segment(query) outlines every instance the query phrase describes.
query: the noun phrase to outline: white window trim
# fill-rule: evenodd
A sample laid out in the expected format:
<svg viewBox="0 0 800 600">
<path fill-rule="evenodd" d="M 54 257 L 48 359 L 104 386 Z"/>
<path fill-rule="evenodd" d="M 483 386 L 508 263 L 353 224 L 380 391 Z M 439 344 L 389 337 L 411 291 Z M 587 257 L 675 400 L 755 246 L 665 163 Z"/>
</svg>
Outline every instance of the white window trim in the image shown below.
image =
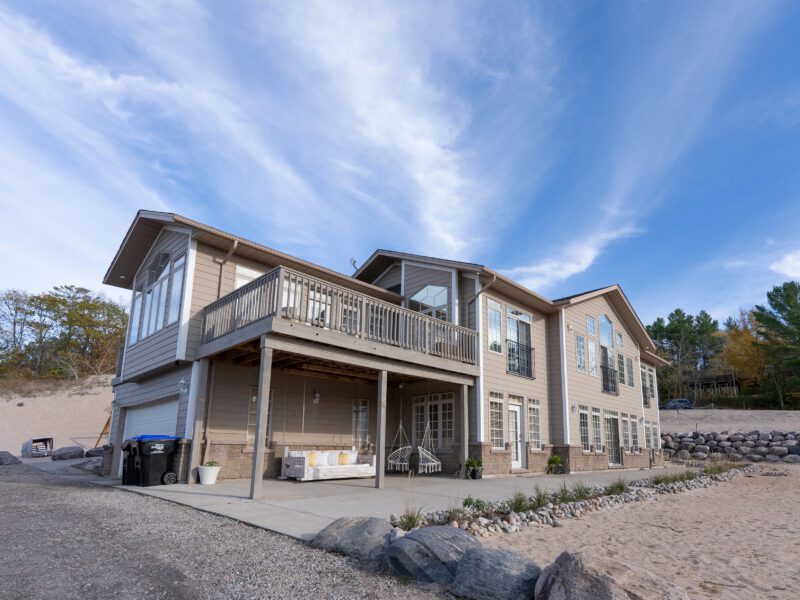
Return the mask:
<svg viewBox="0 0 800 600">
<path fill-rule="evenodd" d="M 502 355 L 504 354 L 503 334 L 503 310 L 504 304 L 500 301 L 492 297 L 487 297 L 486 307 L 487 307 L 486 313 L 487 325 L 487 351 L 493 354 Z M 490 305 L 491 301 L 500 305 L 499 311 L 500 317 L 500 351 L 493 350 L 491 346 L 491 328 L 490 311 L 493 310 Z"/>
<path fill-rule="evenodd" d="M 586 314 L 586 319 L 585 326 L 588 337 L 597 337 L 598 331 L 598 320 L 595 316 Z M 592 319 L 594 323 L 594 332 L 590 332 L 588 320 Z"/>
<path fill-rule="evenodd" d="M 501 438 L 502 446 L 495 446 L 492 444 L 492 449 L 497 450 L 505 450 L 506 439 L 505 437 L 506 433 L 505 412 L 507 410 L 507 406 L 504 393 L 490 392 L 489 397 L 489 442 L 492 443 L 492 406 L 491 408 L 492 403 L 500 404 L 501 428 Z"/>
<path fill-rule="evenodd" d="M 415 396 L 412 402 L 412 423 L 411 438 L 412 444 L 416 444 L 417 436 L 417 431 L 416 416 L 413 412 L 417 406 L 424 405 L 425 422 L 427 423 L 429 419 L 429 409 L 431 405 L 439 405 L 439 418 L 437 435 L 438 439 L 435 440 L 434 447 L 436 452 L 453 452 L 460 441 L 456 438 L 457 430 L 455 396 L 455 392 L 441 392 L 437 393 Z M 452 403 L 452 445 L 447 448 L 442 447 L 441 443 L 442 439 L 442 408 L 442 404 Z M 435 396 L 439 397 L 435 400 L 431 400 Z"/>
<path fill-rule="evenodd" d="M 576 332 L 575 337 L 575 354 L 576 360 L 575 367 L 578 372 L 584 374 L 588 373 L 587 366 L 587 340 L 585 335 Z M 583 343 L 583 368 L 580 367 L 578 360 L 579 355 L 578 348 L 578 341 L 579 337 Z"/>
<path fill-rule="evenodd" d="M 542 419 L 541 404 L 537 399 L 528 398 L 526 408 L 526 434 L 525 438 L 529 445 L 529 449 L 538 452 L 543 451 L 544 445 L 542 438 Z M 538 434 L 539 442 L 538 446 L 530 446 L 533 442 L 533 433 L 531 430 L 531 411 L 535 409 L 538 413 Z"/>
</svg>

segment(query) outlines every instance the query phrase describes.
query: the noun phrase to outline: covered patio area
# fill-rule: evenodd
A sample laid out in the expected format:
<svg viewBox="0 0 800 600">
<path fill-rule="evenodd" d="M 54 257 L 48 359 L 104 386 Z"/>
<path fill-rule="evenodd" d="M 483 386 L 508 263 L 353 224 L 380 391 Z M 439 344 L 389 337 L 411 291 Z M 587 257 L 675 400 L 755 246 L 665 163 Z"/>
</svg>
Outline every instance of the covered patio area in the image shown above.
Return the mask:
<svg viewBox="0 0 800 600">
<path fill-rule="evenodd" d="M 477 480 L 464 480 L 449 476 L 421 476 L 387 475 L 383 487 L 375 490 L 373 479 L 334 480 L 300 483 L 271 479 L 262 481 L 262 497 L 250 501 L 250 479 L 224 480 L 212 486 L 178 484 L 171 486 L 139 487 L 127 486 L 121 489 L 159 498 L 230 518 L 303 540 L 310 540 L 323 528 L 337 518 L 344 516 L 368 516 L 384 518 L 410 510 L 434 511 L 462 505 L 463 499 L 469 496 L 494 501 L 507 499 L 517 492 L 532 495 L 536 486 L 554 492 L 565 482 L 570 487 L 576 480 L 591 485 L 609 485 L 622 477 L 628 482 L 649 476 L 652 470 L 607 471 L 562 475 L 514 476 Z"/>
</svg>

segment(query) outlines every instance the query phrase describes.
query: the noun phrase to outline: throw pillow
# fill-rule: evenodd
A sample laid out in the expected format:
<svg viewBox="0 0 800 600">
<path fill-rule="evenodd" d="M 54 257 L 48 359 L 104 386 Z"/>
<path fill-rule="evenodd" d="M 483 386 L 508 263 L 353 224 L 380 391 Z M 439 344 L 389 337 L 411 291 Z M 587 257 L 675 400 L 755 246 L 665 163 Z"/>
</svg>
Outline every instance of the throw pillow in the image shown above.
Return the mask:
<svg viewBox="0 0 800 600">
<path fill-rule="evenodd" d="M 346 465 L 350 464 L 350 453 L 348 452 L 342 452 L 339 454 L 338 463 L 340 465 Z"/>
<path fill-rule="evenodd" d="M 317 465 L 317 453 L 315 452 L 310 452 L 307 457 L 307 466 L 312 467 L 316 467 Z"/>
</svg>

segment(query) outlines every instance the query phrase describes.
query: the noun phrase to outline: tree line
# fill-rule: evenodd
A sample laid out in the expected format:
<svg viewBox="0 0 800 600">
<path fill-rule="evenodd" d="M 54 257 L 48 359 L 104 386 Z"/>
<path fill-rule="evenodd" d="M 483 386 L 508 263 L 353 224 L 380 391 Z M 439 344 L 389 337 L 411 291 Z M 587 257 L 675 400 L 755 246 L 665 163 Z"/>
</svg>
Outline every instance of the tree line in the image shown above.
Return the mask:
<svg viewBox="0 0 800 600">
<path fill-rule="evenodd" d="M 77 379 L 83 376 L 114 372 L 118 351 L 124 340 L 127 323 L 127 315 L 124 306 L 88 289 L 71 285 L 63 285 L 39 295 L 11 289 L 0 292 L 0 379 L 33 378 Z"/>
<path fill-rule="evenodd" d="M 710 381 L 730 379 L 735 382 L 742 397 L 751 400 L 751 407 L 778 408 L 800 408 L 800 283 L 792 281 L 775 287 L 766 294 L 766 303 L 739 312 L 738 316 L 727 318 L 722 327 L 704 309 L 694 316 L 681 309 L 675 309 L 665 318 L 658 317 L 647 329 L 660 355 L 670 361 L 671 365 L 658 368 L 659 396 L 662 400 L 677 398 L 697 399 L 698 390 Z"/>
</svg>

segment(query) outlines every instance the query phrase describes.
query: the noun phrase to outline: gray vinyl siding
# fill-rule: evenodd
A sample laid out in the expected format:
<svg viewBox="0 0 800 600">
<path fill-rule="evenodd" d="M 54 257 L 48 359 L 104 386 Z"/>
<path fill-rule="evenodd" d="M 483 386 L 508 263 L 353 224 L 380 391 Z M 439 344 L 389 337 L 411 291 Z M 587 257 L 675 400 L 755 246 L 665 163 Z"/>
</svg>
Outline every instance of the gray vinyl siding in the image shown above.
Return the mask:
<svg viewBox="0 0 800 600">
<path fill-rule="evenodd" d="M 440 269 L 422 267 L 406 264 L 404 268 L 405 274 L 405 280 L 403 289 L 404 296 L 409 299 L 414 295 L 425 287 L 431 285 L 446 287 L 448 291 L 448 300 L 449 304 L 448 311 L 448 320 L 454 321 L 453 309 L 454 305 L 454 300 L 452 287 L 453 277 L 453 272 L 449 270 L 445 271 Z"/>
<path fill-rule="evenodd" d="M 554 445 L 563 444 L 563 403 L 562 394 L 560 329 L 559 325 L 560 317 L 558 313 L 546 317 L 546 330 L 548 350 L 548 407 L 550 440 Z"/>
<path fill-rule="evenodd" d="M 372 283 L 386 289 L 401 285 L 401 268 L 400 264 L 395 264 L 377 279 Z"/>
<path fill-rule="evenodd" d="M 605 296 L 600 296 L 566 308 L 565 315 L 567 326 L 566 355 L 569 397 L 570 405 L 585 405 L 602 410 L 608 410 L 635 415 L 637 418 L 643 416 L 641 380 L 639 370 L 639 350 L 633 335 L 617 314 Z M 619 396 L 603 392 L 600 350 L 600 318 L 603 314 L 607 315 L 612 324 L 615 339 L 617 331 L 623 334 L 623 354 L 632 358 L 634 366 L 634 387 L 619 385 Z M 575 335 L 583 335 L 587 341 L 586 357 L 587 373 L 577 371 Z M 579 420 L 579 412 L 570 412 L 570 444 L 580 445 Z M 594 340 L 596 347 L 598 375 L 593 377 L 589 373 L 588 350 L 588 340 Z M 586 316 L 593 316 L 596 321 L 596 336 L 588 336 L 586 321 Z M 657 409 L 652 409 L 647 419 L 657 420 Z M 639 424 L 640 439 L 644 428 Z M 605 424 L 601 419 L 603 429 Z"/>
<path fill-rule="evenodd" d="M 460 272 L 458 276 L 459 314 L 459 325 L 475 330 L 476 328 L 476 303 L 471 301 L 475 298 L 477 285 L 475 280 L 464 276 Z"/>
<path fill-rule="evenodd" d="M 181 320 L 180 315 L 178 320 L 174 323 L 165 327 L 160 331 L 138 341 L 134 344 L 126 347 L 124 362 L 123 379 L 128 379 L 140 376 L 148 372 L 165 366 L 175 361 L 177 349 L 178 334 Z M 143 262 L 134 284 L 134 288 L 145 278 L 144 268 L 157 253 L 170 252 L 174 259 L 187 252 L 189 239 L 188 234 L 167 230 L 163 230 Z M 165 306 L 169 306 L 170 297 L 168 297 Z M 186 269 L 184 269 L 184 279 L 186 276 Z"/>
<path fill-rule="evenodd" d="M 491 291 L 483 293 L 482 310 L 483 376 L 482 384 L 483 388 L 484 442 L 490 442 L 490 392 L 502 393 L 504 404 L 504 435 L 507 442 L 508 430 L 508 409 L 509 395 L 523 397 L 523 431 L 527 440 L 527 413 L 528 399 L 538 400 L 540 408 L 540 423 L 542 444 L 551 444 L 551 432 L 546 424 L 553 418 L 549 400 L 550 362 L 551 351 L 547 333 L 547 319 L 545 315 L 530 308 L 511 301 Z M 507 336 L 506 309 L 508 305 L 531 314 L 531 336 L 534 353 L 534 380 L 507 373 Z M 500 302 L 503 307 L 501 326 L 503 345 L 502 354 L 488 350 L 488 299 Z"/>
<path fill-rule="evenodd" d="M 114 417 L 112 421 L 112 427 L 117 423 L 120 408 L 134 406 L 171 399 L 180 398 L 176 428 L 176 435 L 182 435 L 185 430 L 186 419 L 188 407 L 189 385 L 191 378 L 191 366 L 187 365 L 155 376 L 135 382 L 122 383 L 114 388 Z M 185 385 L 184 391 L 181 395 L 181 379 Z M 115 439 L 113 431 L 111 439 Z"/>
</svg>

